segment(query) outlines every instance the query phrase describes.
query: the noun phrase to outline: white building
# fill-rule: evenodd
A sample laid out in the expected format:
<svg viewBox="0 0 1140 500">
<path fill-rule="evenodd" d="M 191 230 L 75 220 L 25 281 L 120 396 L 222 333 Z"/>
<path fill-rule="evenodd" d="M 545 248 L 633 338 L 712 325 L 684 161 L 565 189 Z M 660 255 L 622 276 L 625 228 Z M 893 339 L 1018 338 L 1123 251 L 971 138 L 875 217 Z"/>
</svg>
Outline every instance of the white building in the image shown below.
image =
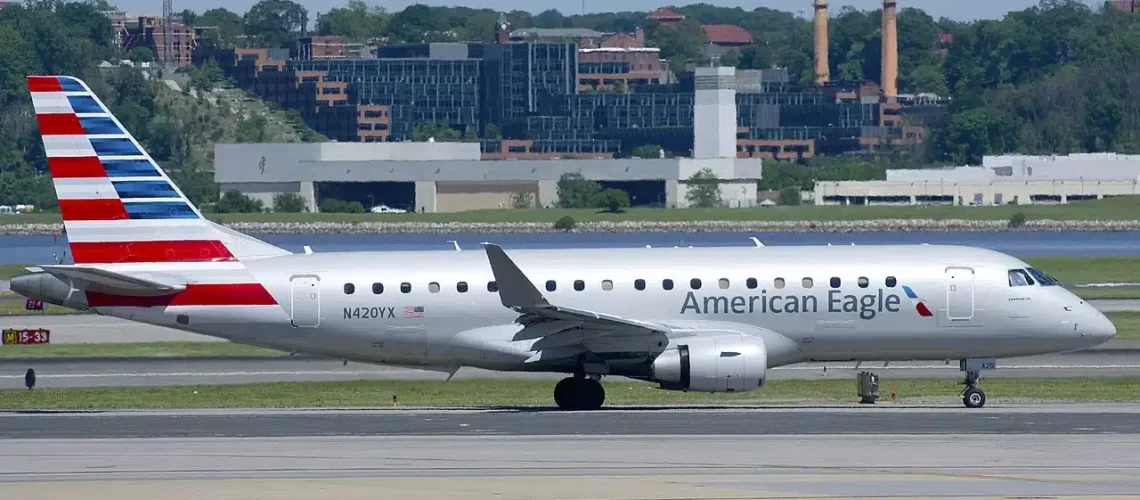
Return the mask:
<svg viewBox="0 0 1140 500">
<path fill-rule="evenodd" d="M 1036 156 L 1014 155 L 985 156 L 981 166 L 964 166 L 940 168 L 886 170 L 886 181 L 817 182 L 813 196 L 816 204 L 946 204 L 979 205 L 1058 203 L 1115 196 L 1140 194 L 1136 185 L 1140 182 L 1140 155 L 1121 155 L 1110 153 L 1094 153 L 1062 156 Z"/>
</svg>

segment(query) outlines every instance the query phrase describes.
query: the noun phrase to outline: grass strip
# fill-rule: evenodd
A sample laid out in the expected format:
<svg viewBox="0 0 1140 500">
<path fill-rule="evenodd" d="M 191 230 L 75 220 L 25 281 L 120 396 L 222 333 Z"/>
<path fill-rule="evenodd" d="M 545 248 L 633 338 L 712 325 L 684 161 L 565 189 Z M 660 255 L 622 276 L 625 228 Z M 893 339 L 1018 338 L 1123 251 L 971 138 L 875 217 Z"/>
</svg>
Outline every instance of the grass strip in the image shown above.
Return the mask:
<svg viewBox="0 0 1140 500">
<path fill-rule="evenodd" d="M 183 409 L 206 408 L 361 408 L 390 407 L 394 391 L 400 407 L 551 406 L 554 381 L 545 380 L 497 380 L 405 381 L 294 382 L 224 385 L 106 388 L 52 388 L 0 390 L 0 409 Z M 618 379 L 606 379 L 607 405 L 770 404 L 780 402 L 852 402 L 857 400 L 855 379 L 771 380 L 764 388 L 748 393 L 726 394 L 685 393 L 658 389 L 655 385 Z M 1140 378 L 994 379 L 983 379 L 982 387 L 993 400 L 1052 402 L 1140 402 Z M 880 379 L 880 398 L 889 402 L 892 389 L 900 402 L 956 397 L 962 390 L 961 382 L 951 380 Z"/>
<path fill-rule="evenodd" d="M 16 345 L 0 345 L 0 359 L 94 358 L 140 357 L 145 358 L 248 357 L 275 357 L 288 356 L 286 352 L 227 342 L 204 342 L 169 342 L 135 343 Z"/>
</svg>

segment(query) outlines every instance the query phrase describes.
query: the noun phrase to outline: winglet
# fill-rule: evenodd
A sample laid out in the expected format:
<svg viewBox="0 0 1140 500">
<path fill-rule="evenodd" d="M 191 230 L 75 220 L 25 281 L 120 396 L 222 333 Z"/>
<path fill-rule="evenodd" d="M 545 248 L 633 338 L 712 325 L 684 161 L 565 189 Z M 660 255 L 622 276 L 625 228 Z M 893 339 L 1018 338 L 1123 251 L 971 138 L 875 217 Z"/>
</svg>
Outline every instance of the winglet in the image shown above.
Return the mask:
<svg viewBox="0 0 1140 500">
<path fill-rule="evenodd" d="M 764 247 L 764 244 L 756 237 L 749 237 L 751 241 L 753 241 L 756 247 Z"/>
<path fill-rule="evenodd" d="M 546 307 L 550 305 L 534 285 L 501 248 L 497 245 L 486 243 L 485 249 L 496 281 L 501 302 L 506 307 L 517 310 L 525 308 Z"/>
</svg>

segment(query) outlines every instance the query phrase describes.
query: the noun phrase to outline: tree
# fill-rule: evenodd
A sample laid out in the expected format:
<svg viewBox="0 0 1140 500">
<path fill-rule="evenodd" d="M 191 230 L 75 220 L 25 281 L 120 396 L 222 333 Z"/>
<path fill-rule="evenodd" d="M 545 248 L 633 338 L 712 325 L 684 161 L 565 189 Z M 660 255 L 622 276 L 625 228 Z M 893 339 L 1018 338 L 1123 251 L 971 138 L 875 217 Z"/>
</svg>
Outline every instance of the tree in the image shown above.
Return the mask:
<svg viewBox="0 0 1140 500">
<path fill-rule="evenodd" d="M 391 16 L 381 7 L 370 7 L 364 2 L 357 0 L 351 0 L 346 7 L 334 8 L 320 17 L 317 26 L 317 30 L 320 35 L 339 35 L 351 40 L 366 40 L 372 38 L 379 38 L 383 33 L 388 21 Z"/>
<path fill-rule="evenodd" d="M 295 213 L 306 212 L 307 208 L 305 199 L 299 194 L 295 193 L 280 193 L 274 196 L 273 212 Z"/>
<path fill-rule="evenodd" d="M 686 200 L 690 206 L 696 207 L 707 208 L 719 207 L 723 205 L 720 189 L 719 180 L 715 173 L 710 169 L 706 167 L 693 174 L 687 181 L 687 185 Z"/>
<path fill-rule="evenodd" d="M 205 11 L 199 18 L 199 25 L 213 27 L 217 29 L 204 32 L 207 40 L 218 48 L 230 48 L 246 46 L 242 36 L 245 32 L 244 22 L 241 16 L 224 8 L 216 8 Z"/>
<path fill-rule="evenodd" d="M 138 46 L 131 49 L 128 53 L 128 59 L 133 62 L 142 63 L 154 62 L 155 58 L 154 52 L 150 48 L 142 46 Z"/>
<path fill-rule="evenodd" d="M 561 176 L 557 184 L 557 190 L 559 198 L 559 206 L 563 208 L 600 208 L 604 199 L 601 186 L 596 182 L 587 180 L 579 173 L 566 173 Z"/>
<path fill-rule="evenodd" d="M 613 213 L 620 213 L 630 207 L 630 199 L 628 193 L 622 190 L 613 188 L 603 189 L 601 198 L 604 205 L 604 209 L 608 212 Z"/>
<path fill-rule="evenodd" d="M 299 4 L 290 0 L 261 0 L 253 6 L 244 16 L 243 23 L 246 34 L 259 40 L 266 46 L 273 47 L 292 47 L 296 39 L 297 34 L 302 30 L 307 19 L 307 10 Z"/>
<path fill-rule="evenodd" d="M 446 124 L 440 124 L 416 124 L 413 128 L 413 136 L 412 140 L 418 142 L 424 142 L 431 139 L 437 142 L 455 142 L 460 140 L 462 136 L 460 132 Z"/>
<path fill-rule="evenodd" d="M 224 193 L 221 198 L 214 206 L 214 211 L 221 213 L 255 213 L 263 211 L 263 202 L 245 195 L 235 190 L 231 190 Z"/>
<path fill-rule="evenodd" d="M 501 140 L 503 137 L 500 128 L 496 124 L 492 123 L 487 123 L 484 128 L 484 139 L 493 140 Z"/>
<path fill-rule="evenodd" d="M 654 144 L 649 144 L 633 148 L 632 156 L 640 158 L 662 158 L 667 156 L 662 147 Z"/>
<path fill-rule="evenodd" d="M 530 209 L 535 207 L 535 198 L 534 193 L 521 191 L 513 194 L 511 197 L 511 204 L 514 209 Z"/>
</svg>

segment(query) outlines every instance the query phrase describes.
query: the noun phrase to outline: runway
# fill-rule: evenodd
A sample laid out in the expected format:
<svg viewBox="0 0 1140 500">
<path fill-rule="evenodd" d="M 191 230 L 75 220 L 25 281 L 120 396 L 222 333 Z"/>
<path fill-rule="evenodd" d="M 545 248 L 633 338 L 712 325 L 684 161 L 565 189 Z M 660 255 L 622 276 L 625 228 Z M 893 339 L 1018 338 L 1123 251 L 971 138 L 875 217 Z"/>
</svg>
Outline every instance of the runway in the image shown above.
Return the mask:
<svg viewBox="0 0 1140 500">
<path fill-rule="evenodd" d="M 1140 406 L 1133 404 L 1022 404 L 997 402 L 977 411 L 962 407 L 958 404 L 916 405 L 893 404 L 775 405 L 758 408 L 720 407 L 609 407 L 595 412 L 564 412 L 553 408 L 452 409 L 268 410 L 204 410 L 73 412 L 0 411 L 0 439 L 105 439 L 170 437 L 405 436 L 447 435 L 451 436 L 654 435 L 927 434 L 995 434 L 1018 433 L 1045 434 L 1140 434 Z"/>
<path fill-rule="evenodd" d="M 275 358 L 170 358 L 0 360 L 0 389 L 24 388 L 24 374 L 29 367 L 36 370 L 38 387 L 121 387 L 232 384 L 290 381 L 405 380 L 446 380 L 445 373 L 397 367 L 350 363 L 334 360 L 292 357 Z M 998 370 L 985 373 L 986 378 L 1100 377 L 1140 377 L 1140 358 L 1135 351 L 1106 350 L 999 360 Z M 863 363 L 857 371 L 851 362 L 836 363 L 808 363 L 771 369 L 768 374 L 772 380 L 833 378 L 853 379 L 858 371 L 871 371 L 885 378 L 937 378 L 956 379 L 962 377 L 957 363 L 923 362 L 890 363 L 885 369 L 882 363 Z M 456 374 L 455 379 L 542 379 L 556 381 L 564 374 L 497 372 L 464 367 Z"/>
<path fill-rule="evenodd" d="M 531 499 L 535 500 L 610 499 L 616 500 L 808 498 L 937 498 L 1082 497 L 1135 494 L 1140 488 L 1140 436 L 1134 407 L 1049 406 L 975 409 L 921 408 L 718 410 L 612 410 L 584 413 L 502 411 L 220 412 L 169 412 L 130 414 L 0 416 L 3 452 L 0 456 L 0 498 L 83 498 L 93 500 L 176 500 L 204 498 L 261 499 Z"/>
<path fill-rule="evenodd" d="M 179 330 L 136 323 L 121 319 L 90 314 L 76 314 L 72 315 L 44 315 L 0 316 L 0 328 L 17 328 L 21 329 L 44 328 L 51 330 L 51 343 L 113 343 L 183 341 L 225 341 L 217 338 L 185 332 Z M 1140 311 L 1140 300 L 1131 299 L 1121 300 L 1106 300 L 1088 301 L 1103 312 L 1115 312 Z"/>
</svg>

